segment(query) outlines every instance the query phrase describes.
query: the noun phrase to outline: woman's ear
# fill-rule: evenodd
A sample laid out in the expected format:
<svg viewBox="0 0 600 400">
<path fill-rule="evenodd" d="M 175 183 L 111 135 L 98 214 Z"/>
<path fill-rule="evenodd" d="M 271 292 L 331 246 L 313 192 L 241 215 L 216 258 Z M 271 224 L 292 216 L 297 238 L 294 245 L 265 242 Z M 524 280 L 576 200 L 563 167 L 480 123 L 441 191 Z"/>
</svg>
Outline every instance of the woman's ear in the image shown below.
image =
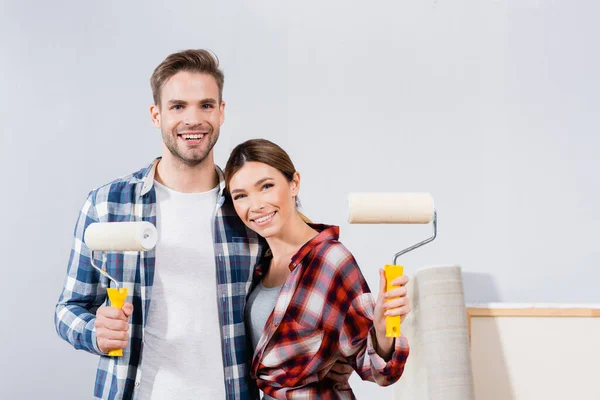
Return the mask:
<svg viewBox="0 0 600 400">
<path fill-rule="evenodd" d="M 297 197 L 299 192 L 300 186 L 300 176 L 299 172 L 295 172 L 290 183 L 293 197 Z"/>
</svg>

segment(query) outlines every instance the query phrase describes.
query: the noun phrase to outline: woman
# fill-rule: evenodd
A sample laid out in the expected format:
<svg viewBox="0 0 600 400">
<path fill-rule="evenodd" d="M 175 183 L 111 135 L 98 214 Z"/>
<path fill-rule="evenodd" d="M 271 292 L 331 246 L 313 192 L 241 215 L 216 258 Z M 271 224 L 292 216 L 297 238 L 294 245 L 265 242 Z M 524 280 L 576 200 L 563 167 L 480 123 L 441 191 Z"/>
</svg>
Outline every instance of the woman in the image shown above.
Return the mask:
<svg viewBox="0 0 600 400">
<path fill-rule="evenodd" d="M 380 269 L 380 291 L 376 304 L 353 256 L 338 240 L 339 227 L 313 224 L 297 210 L 297 201 L 300 184 L 300 177 L 287 153 L 274 143 L 260 138 L 237 145 L 226 164 L 225 175 L 226 184 L 237 214 L 247 226 L 265 238 L 269 247 L 260 266 L 255 270 L 253 286 L 246 307 L 246 320 L 255 350 L 250 373 L 268 399 L 304 398 L 327 399 L 354 399 L 353 391 L 346 385 L 339 385 L 324 376 L 338 360 L 347 360 L 362 379 L 374 381 L 383 387 L 400 379 L 409 351 L 406 337 L 385 338 L 385 315 L 406 316 L 410 309 L 404 286 L 409 279 L 402 277 L 391 283 L 398 287 L 384 294 L 385 276 Z"/>
</svg>

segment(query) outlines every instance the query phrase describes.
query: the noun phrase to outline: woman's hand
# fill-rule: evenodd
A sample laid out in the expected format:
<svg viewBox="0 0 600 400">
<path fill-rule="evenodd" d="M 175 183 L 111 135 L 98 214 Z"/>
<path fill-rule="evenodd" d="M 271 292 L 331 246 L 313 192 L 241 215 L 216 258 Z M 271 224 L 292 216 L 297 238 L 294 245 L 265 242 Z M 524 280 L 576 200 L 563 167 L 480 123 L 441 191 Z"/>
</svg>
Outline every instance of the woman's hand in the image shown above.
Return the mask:
<svg viewBox="0 0 600 400">
<path fill-rule="evenodd" d="M 376 332 L 377 340 L 376 352 L 384 359 L 389 360 L 393 354 L 394 338 L 390 337 L 386 337 L 386 316 L 400 316 L 402 322 L 411 310 L 406 287 L 409 280 L 407 276 L 402 276 L 395 279 L 392 283 L 395 287 L 386 293 L 387 284 L 384 269 L 379 269 L 380 279 L 380 287 L 376 304 L 374 324 Z"/>
</svg>

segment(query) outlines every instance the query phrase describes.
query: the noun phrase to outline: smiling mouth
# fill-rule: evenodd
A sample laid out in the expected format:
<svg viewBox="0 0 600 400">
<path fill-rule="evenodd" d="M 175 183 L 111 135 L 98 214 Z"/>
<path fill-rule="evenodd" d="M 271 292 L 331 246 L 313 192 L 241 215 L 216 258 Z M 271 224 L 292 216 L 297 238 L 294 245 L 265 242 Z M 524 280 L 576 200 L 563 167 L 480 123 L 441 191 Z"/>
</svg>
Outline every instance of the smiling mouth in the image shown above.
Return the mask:
<svg viewBox="0 0 600 400">
<path fill-rule="evenodd" d="M 201 140 L 204 136 L 206 134 L 202 133 L 199 133 L 201 134 L 178 134 L 178 136 L 187 141 L 192 141 Z"/>
<path fill-rule="evenodd" d="M 260 218 L 251 219 L 251 221 L 259 225 L 264 225 L 270 222 L 276 213 L 276 211 L 269 214 L 259 217 Z"/>
</svg>

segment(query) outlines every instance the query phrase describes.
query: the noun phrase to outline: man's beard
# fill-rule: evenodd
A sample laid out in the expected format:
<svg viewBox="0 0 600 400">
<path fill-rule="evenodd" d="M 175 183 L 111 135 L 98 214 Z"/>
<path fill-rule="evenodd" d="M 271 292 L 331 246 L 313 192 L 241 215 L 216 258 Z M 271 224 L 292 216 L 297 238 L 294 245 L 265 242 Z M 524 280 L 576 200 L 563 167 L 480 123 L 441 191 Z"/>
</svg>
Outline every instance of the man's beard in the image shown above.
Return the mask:
<svg viewBox="0 0 600 400">
<path fill-rule="evenodd" d="M 185 152 L 189 155 L 184 154 L 177 146 L 179 138 L 177 131 L 173 132 L 168 132 L 162 131 L 163 140 L 167 148 L 173 156 L 184 164 L 189 167 L 194 167 L 202 163 L 210 153 L 217 141 L 220 132 L 219 128 L 215 129 L 209 126 L 208 131 L 203 139 L 209 140 L 209 144 L 205 147 Z M 194 129 L 185 129 L 189 131 Z M 205 128 L 201 130 L 207 130 Z"/>
</svg>

